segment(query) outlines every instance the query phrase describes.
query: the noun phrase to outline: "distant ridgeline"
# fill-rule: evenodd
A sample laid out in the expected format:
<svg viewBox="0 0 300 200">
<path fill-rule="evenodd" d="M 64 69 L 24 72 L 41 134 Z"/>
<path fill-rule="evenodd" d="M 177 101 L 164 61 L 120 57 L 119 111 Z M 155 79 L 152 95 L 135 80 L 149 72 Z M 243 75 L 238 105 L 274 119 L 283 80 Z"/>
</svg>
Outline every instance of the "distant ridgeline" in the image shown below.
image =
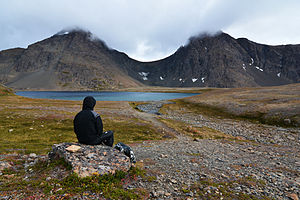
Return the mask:
<svg viewBox="0 0 300 200">
<path fill-rule="evenodd" d="M 213 36 L 205 34 L 191 38 L 186 46 L 181 47 L 172 55 L 164 59 L 152 62 L 140 62 L 130 58 L 124 53 L 108 48 L 105 43 L 88 32 L 80 30 L 65 32 L 63 31 L 49 38 L 31 45 L 26 49 L 18 48 L 0 51 L 0 82 L 9 87 L 21 90 L 27 89 L 60 90 L 83 90 L 90 89 L 94 90 L 111 89 L 145 86 L 188 87 L 247 87 L 280 85 L 300 82 L 300 45 L 292 45 L 270 46 L 256 43 L 243 38 L 235 39 L 227 34 L 221 32 Z"/>
</svg>

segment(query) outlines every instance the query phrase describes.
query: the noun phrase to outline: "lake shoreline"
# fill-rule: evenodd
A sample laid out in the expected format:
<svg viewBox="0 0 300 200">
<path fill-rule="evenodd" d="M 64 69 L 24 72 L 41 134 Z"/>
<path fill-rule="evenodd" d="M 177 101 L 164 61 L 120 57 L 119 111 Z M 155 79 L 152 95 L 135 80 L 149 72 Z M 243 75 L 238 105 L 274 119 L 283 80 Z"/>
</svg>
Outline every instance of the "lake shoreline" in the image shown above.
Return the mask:
<svg viewBox="0 0 300 200">
<path fill-rule="evenodd" d="M 201 94 L 199 93 L 170 93 L 156 92 L 127 92 L 117 91 L 119 92 L 103 91 L 100 92 L 94 91 L 41 91 L 21 91 L 15 93 L 16 95 L 29 98 L 40 99 L 44 99 L 67 100 L 72 100 L 77 101 L 82 99 L 87 96 L 92 96 L 98 101 L 157 101 L 168 100 L 189 97 Z"/>
</svg>

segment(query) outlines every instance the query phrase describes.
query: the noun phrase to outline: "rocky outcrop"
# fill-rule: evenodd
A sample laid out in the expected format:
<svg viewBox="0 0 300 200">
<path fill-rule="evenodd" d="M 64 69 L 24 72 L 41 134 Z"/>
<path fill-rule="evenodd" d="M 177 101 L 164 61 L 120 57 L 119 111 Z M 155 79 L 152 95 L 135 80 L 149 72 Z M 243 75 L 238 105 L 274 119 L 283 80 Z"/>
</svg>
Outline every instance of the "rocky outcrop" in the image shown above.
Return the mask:
<svg viewBox="0 0 300 200">
<path fill-rule="evenodd" d="M 51 160 L 59 158 L 63 158 L 66 162 L 70 164 L 72 167 L 73 172 L 77 173 L 81 177 L 96 175 L 100 175 L 112 173 L 113 174 L 118 170 L 127 171 L 130 169 L 131 165 L 130 159 L 122 153 L 115 149 L 111 147 L 100 145 L 86 145 L 75 143 L 62 143 L 53 145 L 52 150 L 49 154 L 49 157 Z"/>
</svg>

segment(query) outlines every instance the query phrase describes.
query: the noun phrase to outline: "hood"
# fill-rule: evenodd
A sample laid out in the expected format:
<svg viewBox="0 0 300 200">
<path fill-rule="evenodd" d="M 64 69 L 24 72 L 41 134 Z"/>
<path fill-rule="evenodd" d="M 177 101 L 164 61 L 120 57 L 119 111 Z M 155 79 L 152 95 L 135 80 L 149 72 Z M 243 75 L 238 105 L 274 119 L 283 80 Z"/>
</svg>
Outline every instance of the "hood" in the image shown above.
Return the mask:
<svg viewBox="0 0 300 200">
<path fill-rule="evenodd" d="M 93 110 L 95 105 L 96 105 L 96 99 L 95 101 L 94 97 L 90 96 L 87 96 L 83 101 L 83 105 L 82 110 Z"/>
</svg>

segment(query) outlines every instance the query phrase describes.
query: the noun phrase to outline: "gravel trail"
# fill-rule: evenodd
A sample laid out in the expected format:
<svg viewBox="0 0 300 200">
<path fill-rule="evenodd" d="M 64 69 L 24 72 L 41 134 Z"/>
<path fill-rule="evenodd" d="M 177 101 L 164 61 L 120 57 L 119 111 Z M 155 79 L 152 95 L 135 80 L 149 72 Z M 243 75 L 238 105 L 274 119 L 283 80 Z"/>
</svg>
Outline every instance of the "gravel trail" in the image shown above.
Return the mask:
<svg viewBox="0 0 300 200">
<path fill-rule="evenodd" d="M 233 136 L 238 136 L 251 142 L 218 139 L 220 140 L 204 139 L 194 141 L 191 137 L 176 133 L 176 139 L 161 141 L 149 141 L 134 145 L 133 148 L 136 153 L 138 161 L 142 162 L 145 168 L 152 173 L 156 180 L 147 182 L 143 181 L 139 181 L 134 185 L 127 186 L 130 188 L 139 187 L 143 187 L 151 191 L 150 197 L 154 199 L 194 199 L 209 198 L 215 196 L 221 199 L 229 199 L 226 195 L 222 193 L 221 184 L 217 187 L 205 185 L 205 181 L 210 180 L 216 183 L 231 183 L 226 187 L 235 195 L 243 194 L 262 199 L 266 198 L 281 199 L 292 199 L 292 195 L 300 197 L 300 130 L 296 128 L 284 128 L 267 125 L 256 124 L 245 121 L 225 120 L 209 118 L 200 115 L 186 114 L 182 114 L 171 110 L 168 114 L 158 116 L 153 114 L 144 113 L 143 115 L 149 117 L 150 114 L 155 122 L 157 117 L 181 121 L 194 126 L 206 126 Z M 202 192 L 199 196 L 199 190 Z"/>
</svg>

